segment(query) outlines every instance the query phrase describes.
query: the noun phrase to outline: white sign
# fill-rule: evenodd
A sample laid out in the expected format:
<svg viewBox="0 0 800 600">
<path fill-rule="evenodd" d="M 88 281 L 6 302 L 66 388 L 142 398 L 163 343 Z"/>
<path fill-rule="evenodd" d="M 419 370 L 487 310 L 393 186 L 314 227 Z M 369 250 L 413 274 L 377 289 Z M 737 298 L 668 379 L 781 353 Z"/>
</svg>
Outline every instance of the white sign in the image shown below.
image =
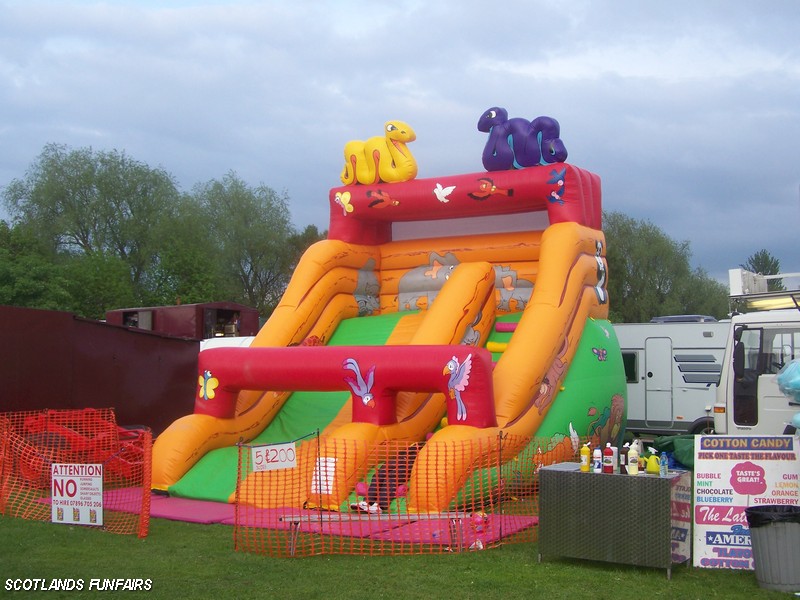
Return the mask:
<svg viewBox="0 0 800 600">
<path fill-rule="evenodd" d="M 333 489 L 333 483 L 336 470 L 336 465 L 337 459 L 333 457 L 319 457 L 316 463 L 312 479 L 311 492 L 315 494 L 331 494 Z"/>
<path fill-rule="evenodd" d="M 745 508 L 763 505 L 800 505 L 800 461 L 797 436 L 732 436 L 712 435 L 695 437 L 694 472 L 694 532 L 693 565 L 697 567 L 741 569 L 755 569 Z"/>
<path fill-rule="evenodd" d="M 294 442 L 288 443 L 274 444 L 259 446 L 255 446 L 251 448 L 251 463 L 254 472 L 268 471 L 275 470 L 293 468 L 296 466 L 296 446 Z"/>
<path fill-rule="evenodd" d="M 96 526 L 103 526 L 103 464 L 51 464 L 51 521 L 55 523 L 61 523 Z"/>
</svg>

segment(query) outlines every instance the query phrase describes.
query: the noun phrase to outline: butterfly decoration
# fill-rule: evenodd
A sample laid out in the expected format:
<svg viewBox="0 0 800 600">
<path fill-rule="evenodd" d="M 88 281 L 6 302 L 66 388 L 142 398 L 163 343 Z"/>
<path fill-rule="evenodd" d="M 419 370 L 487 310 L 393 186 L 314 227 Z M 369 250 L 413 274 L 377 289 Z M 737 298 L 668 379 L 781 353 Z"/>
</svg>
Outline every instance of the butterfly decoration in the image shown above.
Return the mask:
<svg viewBox="0 0 800 600">
<path fill-rule="evenodd" d="M 351 196 L 350 192 L 337 192 L 334 198 L 335 202 L 342 208 L 343 212 L 343 216 L 347 216 L 348 214 L 353 212 L 354 207 L 351 203 Z"/>
<path fill-rule="evenodd" d="M 205 370 L 202 375 L 198 377 L 198 384 L 200 388 L 199 395 L 200 398 L 206 401 L 213 399 L 215 396 L 215 390 L 219 385 L 219 381 L 217 378 L 213 377 L 210 370 Z"/>
<path fill-rule="evenodd" d="M 605 361 L 607 358 L 607 350 L 604 348 L 598 348 L 594 347 L 593 346 L 592 351 L 597 357 L 599 361 Z"/>
</svg>

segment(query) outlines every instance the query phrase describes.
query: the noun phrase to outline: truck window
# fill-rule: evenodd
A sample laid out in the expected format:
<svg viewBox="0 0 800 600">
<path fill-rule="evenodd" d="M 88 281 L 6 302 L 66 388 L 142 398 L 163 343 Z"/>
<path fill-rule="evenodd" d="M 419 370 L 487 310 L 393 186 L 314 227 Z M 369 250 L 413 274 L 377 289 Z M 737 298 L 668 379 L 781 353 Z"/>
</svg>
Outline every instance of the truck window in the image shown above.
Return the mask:
<svg viewBox="0 0 800 600">
<path fill-rule="evenodd" d="M 769 345 L 768 355 L 766 358 L 766 372 L 772 373 L 776 373 L 786 364 L 800 355 L 800 329 L 780 329 L 778 330 L 767 330 Z"/>
<path fill-rule="evenodd" d="M 625 374 L 627 383 L 636 383 L 639 381 L 638 372 L 638 365 L 637 354 L 634 352 L 626 352 L 622 351 L 622 356 Z"/>
<path fill-rule="evenodd" d="M 761 349 L 763 329 L 742 329 L 734 334 L 739 340 L 734 350 L 735 372 L 733 403 L 733 416 L 735 424 L 743 426 L 755 426 L 758 421 L 757 387 L 759 372 L 759 360 L 762 354 Z"/>
<path fill-rule="evenodd" d="M 753 426 L 758 423 L 758 377 L 767 374 L 776 374 L 786 363 L 800 356 L 800 328 L 794 327 L 784 327 L 786 328 L 742 329 L 739 342 L 740 346 L 734 350 L 734 361 L 740 363 L 735 369 L 733 408 L 734 422 L 738 425 Z"/>
</svg>

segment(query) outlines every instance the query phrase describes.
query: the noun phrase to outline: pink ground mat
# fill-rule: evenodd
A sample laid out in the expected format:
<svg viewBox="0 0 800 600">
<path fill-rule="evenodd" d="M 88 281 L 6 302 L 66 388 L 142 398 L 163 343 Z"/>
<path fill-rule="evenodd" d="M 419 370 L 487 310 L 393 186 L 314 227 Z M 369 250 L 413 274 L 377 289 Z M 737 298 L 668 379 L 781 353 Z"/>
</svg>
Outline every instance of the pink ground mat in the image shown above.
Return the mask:
<svg viewBox="0 0 800 600">
<path fill-rule="evenodd" d="M 373 515 L 303 510 L 289 507 L 268 509 L 242 507 L 239 517 L 239 526 L 247 527 L 290 530 L 362 538 L 370 538 L 403 543 L 439 544 L 469 547 L 479 541 L 486 545 L 537 525 L 538 517 L 527 515 L 489 514 L 486 525 L 478 532 L 472 526 L 467 514 L 450 513 L 443 515 L 429 515 L 391 514 Z M 151 497 L 150 517 L 204 524 L 217 523 L 231 525 L 236 523 L 235 506 L 231 504 L 174 497 L 153 493 Z M 126 488 L 104 491 L 104 509 L 135 513 L 141 506 L 141 489 Z"/>
</svg>

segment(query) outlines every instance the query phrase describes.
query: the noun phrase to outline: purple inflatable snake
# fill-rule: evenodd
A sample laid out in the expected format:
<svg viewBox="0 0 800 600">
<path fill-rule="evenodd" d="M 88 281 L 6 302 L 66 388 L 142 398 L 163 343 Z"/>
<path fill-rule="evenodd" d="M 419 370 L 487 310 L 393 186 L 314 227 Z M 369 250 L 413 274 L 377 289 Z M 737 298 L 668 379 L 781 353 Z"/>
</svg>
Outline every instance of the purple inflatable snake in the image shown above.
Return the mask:
<svg viewBox="0 0 800 600">
<path fill-rule="evenodd" d="M 566 161 L 567 151 L 560 137 L 560 126 L 556 119 L 545 116 L 538 117 L 531 122 L 521 118 L 508 119 L 508 111 L 499 107 L 492 107 L 483 113 L 478 122 L 477 127 L 479 131 L 490 133 L 483 152 L 482 160 L 487 171 L 518 169 L 531 166 L 544 165 Z"/>
</svg>

